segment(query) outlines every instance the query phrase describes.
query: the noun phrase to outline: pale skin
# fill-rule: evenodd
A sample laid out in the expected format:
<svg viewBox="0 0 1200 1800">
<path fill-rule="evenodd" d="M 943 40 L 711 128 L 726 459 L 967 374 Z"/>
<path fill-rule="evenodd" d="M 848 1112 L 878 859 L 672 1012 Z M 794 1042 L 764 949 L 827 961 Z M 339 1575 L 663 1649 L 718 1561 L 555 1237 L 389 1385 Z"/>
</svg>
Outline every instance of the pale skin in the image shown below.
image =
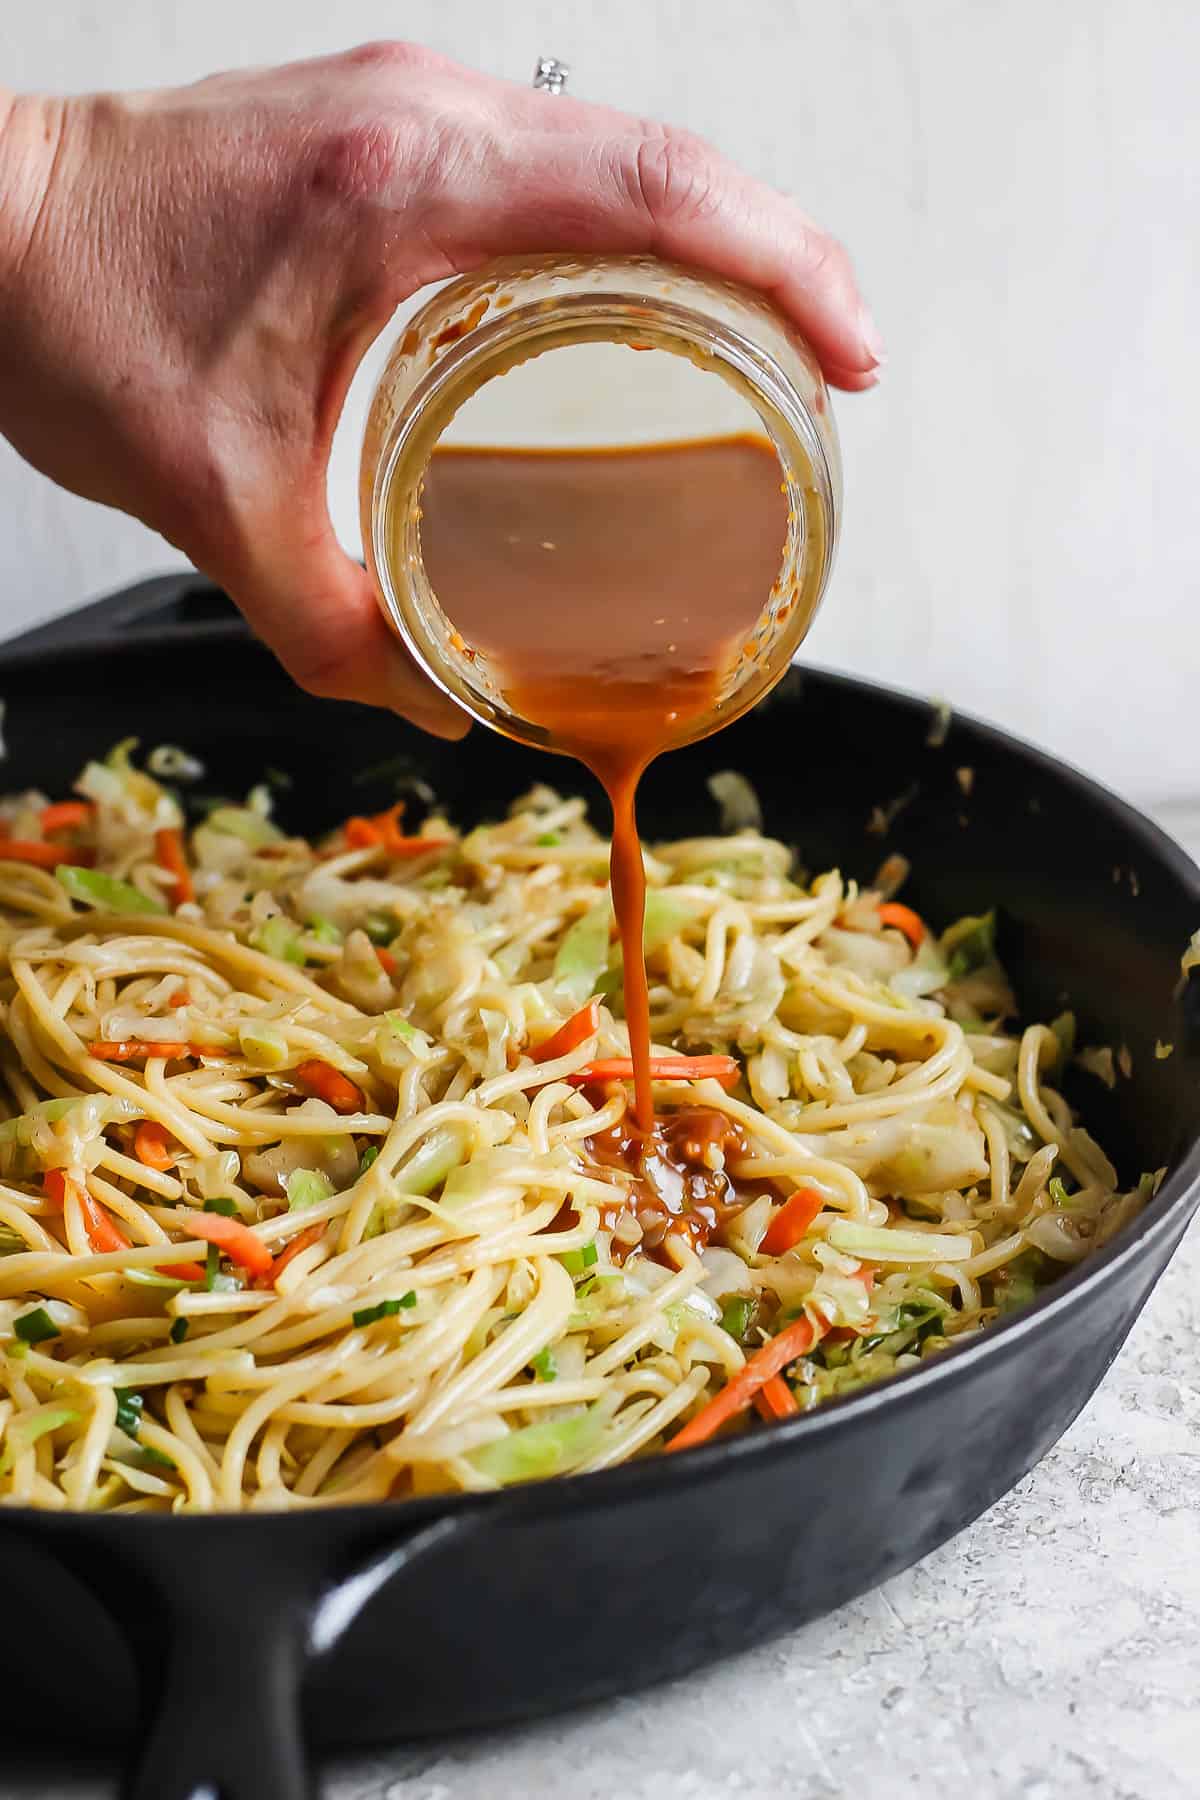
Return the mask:
<svg viewBox="0 0 1200 1800">
<path fill-rule="evenodd" d="M 467 720 L 421 676 L 382 621 L 365 572 L 339 547 L 326 508 L 326 471 L 331 440 L 355 368 L 398 305 L 423 286 L 512 252 L 651 252 L 742 281 L 770 296 L 810 340 L 831 383 L 849 391 L 873 386 L 884 354 L 845 252 L 787 197 L 743 174 L 703 141 L 668 126 L 481 76 L 415 46 L 387 43 L 282 68 L 220 75 L 179 90 L 60 99 L 0 93 L 0 431 L 30 463 L 64 487 L 142 519 L 223 586 L 297 681 L 315 693 L 389 707 L 439 735 L 460 736 Z"/>
</svg>

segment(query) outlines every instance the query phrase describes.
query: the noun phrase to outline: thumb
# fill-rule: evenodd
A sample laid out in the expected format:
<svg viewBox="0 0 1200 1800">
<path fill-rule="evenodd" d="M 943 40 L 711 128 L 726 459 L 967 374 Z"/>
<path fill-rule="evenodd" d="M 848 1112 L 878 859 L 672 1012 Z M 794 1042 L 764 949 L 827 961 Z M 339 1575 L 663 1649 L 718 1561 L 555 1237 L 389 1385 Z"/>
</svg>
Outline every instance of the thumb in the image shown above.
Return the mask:
<svg viewBox="0 0 1200 1800">
<path fill-rule="evenodd" d="M 354 701 L 390 709 L 437 736 L 452 739 L 463 737 L 471 724 L 467 715 L 433 685 L 383 618 L 368 573 L 344 553 L 337 540 L 322 496 L 310 528 L 306 531 L 303 510 L 291 504 L 256 522 L 254 537 L 242 555 L 217 575 L 256 633 L 272 649 L 292 678 L 304 689 L 321 697 Z"/>
</svg>

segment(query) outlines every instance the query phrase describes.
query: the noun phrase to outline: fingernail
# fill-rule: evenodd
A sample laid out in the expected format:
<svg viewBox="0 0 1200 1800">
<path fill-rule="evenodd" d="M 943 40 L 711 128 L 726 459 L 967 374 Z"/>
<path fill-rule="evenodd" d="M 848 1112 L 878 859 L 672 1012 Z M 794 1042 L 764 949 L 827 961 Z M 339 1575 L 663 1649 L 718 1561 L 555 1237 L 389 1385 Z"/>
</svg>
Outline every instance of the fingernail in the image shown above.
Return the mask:
<svg viewBox="0 0 1200 1800">
<path fill-rule="evenodd" d="M 860 333 L 863 343 L 876 366 L 881 367 L 886 361 L 886 349 L 880 332 L 866 304 L 862 303 L 859 308 L 858 321 Z"/>
</svg>

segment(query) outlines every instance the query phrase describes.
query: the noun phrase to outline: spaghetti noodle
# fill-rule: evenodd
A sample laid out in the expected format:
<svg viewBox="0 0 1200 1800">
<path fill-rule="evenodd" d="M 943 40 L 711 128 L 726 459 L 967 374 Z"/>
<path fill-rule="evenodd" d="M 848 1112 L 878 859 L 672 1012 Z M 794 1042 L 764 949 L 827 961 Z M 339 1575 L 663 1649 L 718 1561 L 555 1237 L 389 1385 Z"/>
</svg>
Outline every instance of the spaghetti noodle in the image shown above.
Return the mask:
<svg viewBox="0 0 1200 1800">
<path fill-rule="evenodd" d="M 318 1507 L 596 1470 L 766 1414 L 779 1418 L 903 1369 L 979 1330 L 1132 1218 L 1153 1184 L 1121 1192 L 1114 1169 L 1053 1084 L 1069 1049 L 1065 1022 L 1009 1029 L 1013 1006 L 986 919 L 962 921 L 936 940 L 913 913 L 832 873 L 801 880 L 788 847 L 748 830 L 648 850 L 646 923 L 657 1122 L 649 1138 L 630 1126 L 629 1056 L 606 876 L 608 843 L 588 825 L 583 802 L 537 788 L 503 822 L 461 835 L 438 816 L 407 834 L 399 811 L 348 822 L 319 845 L 283 834 L 263 789 L 189 830 L 168 781 L 196 773 L 182 752 L 159 750 L 139 769 L 124 746 L 82 773 L 77 804 L 24 794 L 0 803 L 4 1122 L 0 1123 L 0 1496 L 9 1503 L 131 1511 Z"/>
</svg>

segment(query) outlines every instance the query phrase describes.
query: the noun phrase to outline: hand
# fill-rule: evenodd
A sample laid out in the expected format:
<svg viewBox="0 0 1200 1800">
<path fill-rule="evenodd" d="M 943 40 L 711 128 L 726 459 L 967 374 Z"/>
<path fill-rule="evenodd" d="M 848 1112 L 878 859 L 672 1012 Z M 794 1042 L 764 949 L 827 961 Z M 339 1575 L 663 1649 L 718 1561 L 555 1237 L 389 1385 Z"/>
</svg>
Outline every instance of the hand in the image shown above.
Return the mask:
<svg viewBox="0 0 1200 1800">
<path fill-rule="evenodd" d="M 356 365 L 398 305 L 420 287 L 508 252 L 653 252 L 745 282 L 772 296 L 812 343 L 831 382 L 853 390 L 873 384 L 882 353 L 844 252 L 785 197 L 746 177 L 688 133 L 480 76 L 417 48 L 387 43 L 280 69 L 222 75 L 176 91 L 51 101 L 0 96 L 0 429 L 29 461 L 64 487 L 143 519 L 224 587 L 298 682 L 316 693 L 390 706 L 437 733 L 460 735 L 466 719 L 421 677 L 381 619 L 365 574 L 337 545 L 326 507 L 326 470 L 331 439 Z"/>
</svg>

